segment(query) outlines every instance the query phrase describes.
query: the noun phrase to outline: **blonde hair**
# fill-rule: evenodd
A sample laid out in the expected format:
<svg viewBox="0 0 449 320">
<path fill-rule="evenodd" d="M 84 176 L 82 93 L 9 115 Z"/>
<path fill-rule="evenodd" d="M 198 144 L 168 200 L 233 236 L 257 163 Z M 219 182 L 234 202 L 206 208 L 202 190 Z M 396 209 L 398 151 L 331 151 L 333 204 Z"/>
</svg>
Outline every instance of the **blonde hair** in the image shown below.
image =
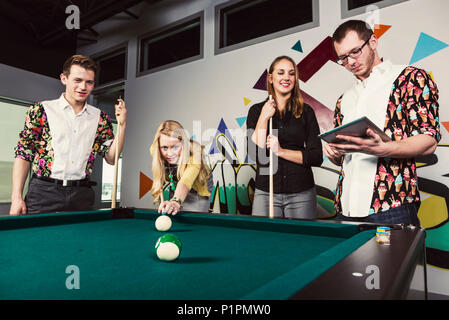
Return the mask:
<svg viewBox="0 0 449 320">
<path fill-rule="evenodd" d="M 292 112 L 295 117 L 298 118 L 302 115 L 304 108 L 304 101 L 302 96 L 300 92 L 299 83 L 299 77 L 297 68 L 295 63 L 293 59 L 287 56 L 279 56 L 272 62 L 269 68 L 268 72 L 271 76 L 277 63 L 283 60 L 287 60 L 291 62 L 294 67 L 295 73 L 295 81 L 293 90 L 289 100 L 287 103 L 286 109 Z M 269 96 L 270 94 L 274 98 L 277 104 L 275 91 L 273 86 L 270 82 L 268 76 L 266 80 L 266 85 Z"/>
<path fill-rule="evenodd" d="M 197 179 L 200 184 L 207 184 L 210 174 L 210 169 L 206 163 L 203 151 L 204 146 L 188 138 L 184 129 L 179 122 L 172 120 L 165 120 L 158 127 L 152 144 L 150 148 L 150 153 L 152 157 L 152 167 L 153 177 L 152 194 L 154 198 L 154 202 L 160 202 L 160 196 L 163 191 L 164 182 L 166 181 L 165 177 L 166 167 L 165 162 L 161 154 L 160 147 L 160 137 L 162 134 L 176 138 L 182 142 L 182 150 L 180 155 L 180 159 L 177 170 L 177 180 L 180 180 L 186 169 L 188 164 L 200 164 L 200 171 Z M 190 160 L 191 156 L 194 160 Z"/>
</svg>

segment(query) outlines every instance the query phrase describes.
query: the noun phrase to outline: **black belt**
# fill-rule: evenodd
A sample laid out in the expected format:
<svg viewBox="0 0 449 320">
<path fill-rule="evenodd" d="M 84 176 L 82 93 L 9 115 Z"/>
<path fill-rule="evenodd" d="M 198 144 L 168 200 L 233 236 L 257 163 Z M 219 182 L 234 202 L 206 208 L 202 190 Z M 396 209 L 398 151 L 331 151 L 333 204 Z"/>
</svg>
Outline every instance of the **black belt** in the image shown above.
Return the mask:
<svg viewBox="0 0 449 320">
<path fill-rule="evenodd" d="M 72 187 L 83 186 L 95 186 L 98 184 L 97 183 L 86 178 L 81 180 L 62 180 L 50 178 L 49 177 L 39 176 L 37 174 L 33 173 L 32 177 L 41 180 L 48 182 L 53 183 L 64 186 Z"/>
</svg>

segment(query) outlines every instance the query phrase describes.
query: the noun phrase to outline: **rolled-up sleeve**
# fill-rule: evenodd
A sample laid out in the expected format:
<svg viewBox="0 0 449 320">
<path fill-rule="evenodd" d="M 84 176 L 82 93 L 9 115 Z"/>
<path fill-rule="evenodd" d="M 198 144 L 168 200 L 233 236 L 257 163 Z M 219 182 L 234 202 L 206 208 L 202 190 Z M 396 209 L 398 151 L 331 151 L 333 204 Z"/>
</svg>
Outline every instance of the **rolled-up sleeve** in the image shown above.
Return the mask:
<svg viewBox="0 0 449 320">
<path fill-rule="evenodd" d="M 438 89 L 436 84 L 428 74 L 423 70 L 417 69 L 411 74 L 407 89 L 408 87 L 406 104 L 409 117 L 410 129 L 409 135 L 414 136 L 420 134 L 428 135 L 434 138 L 438 143 L 441 139 L 441 135 L 439 118 Z"/>
<path fill-rule="evenodd" d="M 187 165 L 186 169 L 179 182 L 181 182 L 186 185 L 189 189 L 191 189 L 200 172 L 201 166 L 200 164 L 190 164 L 188 165 Z"/>
<path fill-rule="evenodd" d="M 24 128 L 19 134 L 19 141 L 14 149 L 15 157 L 20 158 L 27 161 L 32 162 L 33 160 L 41 139 L 42 128 L 44 119 L 43 118 L 43 108 L 41 104 L 36 104 L 29 107 L 26 113 L 25 123 Z"/>
<path fill-rule="evenodd" d="M 108 115 L 102 111 L 100 114 L 100 118 L 98 128 L 97 137 L 94 146 L 95 151 L 98 149 L 98 153 L 103 157 L 106 155 L 111 145 L 114 138 L 113 129 L 112 123 Z"/>
</svg>

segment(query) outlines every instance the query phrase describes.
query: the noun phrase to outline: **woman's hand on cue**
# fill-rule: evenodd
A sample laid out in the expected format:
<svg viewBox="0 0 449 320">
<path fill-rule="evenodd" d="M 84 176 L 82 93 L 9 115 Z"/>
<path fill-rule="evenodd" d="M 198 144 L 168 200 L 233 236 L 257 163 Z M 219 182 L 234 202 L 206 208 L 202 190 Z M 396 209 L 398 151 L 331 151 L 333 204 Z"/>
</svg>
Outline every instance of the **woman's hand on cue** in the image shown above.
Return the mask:
<svg viewBox="0 0 449 320">
<path fill-rule="evenodd" d="M 158 209 L 158 213 L 162 213 L 163 212 L 169 214 L 175 215 L 180 211 L 181 207 L 181 206 L 178 202 L 174 201 L 165 201 L 161 203 Z"/>
<path fill-rule="evenodd" d="M 279 155 L 279 154 L 282 149 L 280 146 L 279 141 L 277 137 L 273 135 L 268 135 L 267 137 L 267 141 L 266 143 L 267 149 L 271 149 L 275 155 Z"/>
<path fill-rule="evenodd" d="M 267 101 L 264 105 L 261 112 L 261 115 L 264 120 L 268 120 L 274 116 L 276 109 L 276 104 L 274 99 L 271 100 L 267 100 Z"/>
</svg>

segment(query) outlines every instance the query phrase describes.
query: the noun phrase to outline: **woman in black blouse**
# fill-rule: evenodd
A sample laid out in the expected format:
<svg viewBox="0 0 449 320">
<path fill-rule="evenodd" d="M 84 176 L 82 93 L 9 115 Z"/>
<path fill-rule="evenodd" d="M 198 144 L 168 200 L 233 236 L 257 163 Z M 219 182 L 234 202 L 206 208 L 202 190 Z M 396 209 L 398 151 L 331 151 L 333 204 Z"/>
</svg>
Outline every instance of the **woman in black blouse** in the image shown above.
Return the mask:
<svg viewBox="0 0 449 320">
<path fill-rule="evenodd" d="M 318 135 L 320 131 L 313 109 L 303 101 L 299 88 L 298 73 L 295 62 L 289 56 L 281 56 L 274 60 L 269 69 L 267 79 L 267 91 L 273 98 L 254 105 L 250 108 L 247 119 L 248 139 L 248 152 L 251 158 L 257 160 L 256 187 L 252 211 L 252 215 L 268 216 L 269 208 L 269 149 L 273 149 L 274 213 L 274 217 L 287 217 L 311 219 L 316 218 L 316 190 L 311 166 L 320 166 L 323 160 L 322 145 Z M 273 135 L 268 135 L 269 119 L 272 118 Z"/>
</svg>

